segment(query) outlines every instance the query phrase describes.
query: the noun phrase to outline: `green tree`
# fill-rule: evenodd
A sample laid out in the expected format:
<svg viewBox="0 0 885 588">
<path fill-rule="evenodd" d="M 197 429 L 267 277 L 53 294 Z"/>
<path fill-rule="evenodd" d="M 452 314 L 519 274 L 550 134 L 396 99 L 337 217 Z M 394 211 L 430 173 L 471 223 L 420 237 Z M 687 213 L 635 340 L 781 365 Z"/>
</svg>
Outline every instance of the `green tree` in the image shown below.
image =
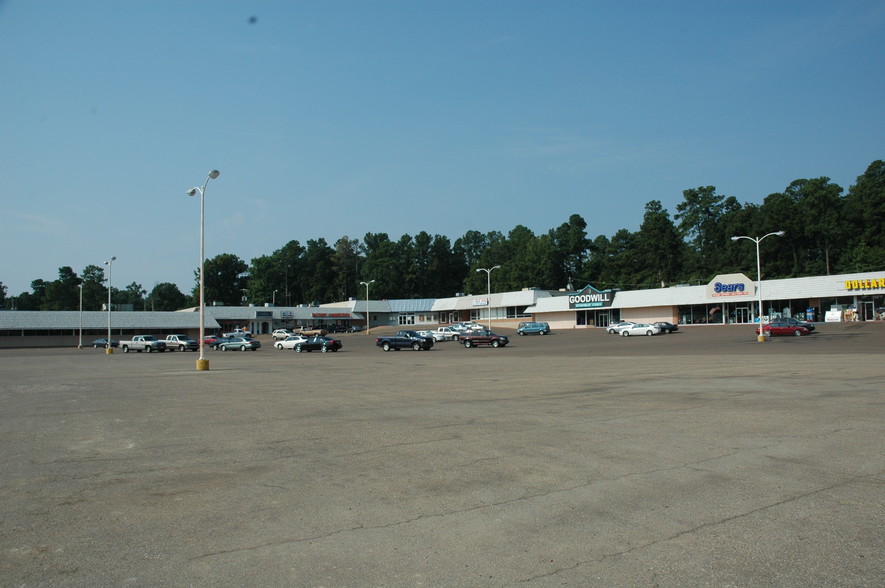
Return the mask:
<svg viewBox="0 0 885 588">
<path fill-rule="evenodd" d="M 840 265 L 841 271 L 878 271 L 885 267 L 885 200 L 885 161 L 877 160 L 869 165 L 865 172 L 856 179 L 856 183 L 850 187 L 845 200 L 845 220 L 850 230 L 846 231 L 847 243 L 843 256 L 844 260 Z"/>
<path fill-rule="evenodd" d="M 83 269 L 81 273 L 83 289 L 83 306 L 84 310 L 96 311 L 102 309 L 107 300 L 107 289 L 104 284 L 105 280 L 105 272 L 104 268 L 97 265 L 90 264 Z"/>
<path fill-rule="evenodd" d="M 654 200 L 646 203 L 644 219 L 637 237 L 637 249 L 642 270 L 638 276 L 639 281 L 657 285 L 663 287 L 670 283 L 676 281 L 682 269 L 685 245 L 679 234 L 678 230 L 660 201 Z"/>
<path fill-rule="evenodd" d="M 569 217 L 568 222 L 564 223 L 549 233 L 558 252 L 561 265 L 561 271 L 569 280 L 584 275 L 587 271 L 587 267 L 590 243 L 586 233 L 587 222 L 579 215 L 575 213 Z"/>
<path fill-rule="evenodd" d="M 304 258 L 304 270 L 299 277 L 306 302 L 311 303 L 322 303 L 331 302 L 337 299 L 334 281 L 334 271 L 332 265 L 332 259 L 334 251 L 323 238 L 313 240 L 307 240 Z"/>
<path fill-rule="evenodd" d="M 425 297 L 439 298 L 452 296 L 459 291 L 466 275 L 467 268 L 464 258 L 455 252 L 449 239 L 441 235 L 435 235 L 430 247 L 431 251 L 429 265 L 427 269 Z"/>
<path fill-rule="evenodd" d="M 6 297 L 7 293 L 7 287 L 0 281 L 0 308 L 6 309 L 7 301 Z"/>
<path fill-rule="evenodd" d="M 367 233 L 363 238 L 363 252 L 365 259 L 360 275 L 360 281 L 366 281 L 375 280 L 371 287 L 369 296 L 374 299 L 399 297 L 400 287 L 400 279 L 397 261 L 395 244 L 391 241 L 386 233 Z M 361 297 L 365 298 L 365 293 L 361 286 Z"/>
<path fill-rule="evenodd" d="M 362 259 L 359 253 L 361 245 L 358 239 L 351 239 L 345 235 L 336 241 L 332 258 L 332 265 L 335 275 L 334 286 L 341 300 L 345 300 L 349 298 L 358 296 L 359 292 L 357 276 L 359 275 L 359 269 Z"/>
<path fill-rule="evenodd" d="M 115 299 L 115 304 L 127 304 L 132 306 L 135 311 L 144 310 L 146 306 L 146 301 L 145 296 L 147 292 L 142 285 L 132 281 L 121 293 L 121 297 Z"/>
<path fill-rule="evenodd" d="M 260 304 L 263 302 L 273 302 L 275 298 L 275 291 L 279 289 L 277 286 L 280 282 L 277 260 L 272 256 L 265 255 L 257 258 L 253 258 L 250 265 L 248 273 L 247 286 L 249 295 L 253 303 Z"/>
<path fill-rule="evenodd" d="M 677 214 L 673 217 L 679 222 L 678 226 L 681 235 L 689 244 L 686 254 L 686 264 L 688 272 L 693 277 L 704 279 L 719 271 L 720 254 L 729 236 L 724 235 L 724 226 L 721 221 L 726 208 L 725 196 L 716 194 L 715 186 L 707 186 L 682 191 L 684 200 L 677 205 Z M 731 205 L 735 204 L 737 200 L 731 199 Z"/>
<path fill-rule="evenodd" d="M 167 282 L 159 283 L 154 286 L 147 298 L 149 311 L 176 311 L 186 308 L 188 304 L 188 297 L 180 291 L 177 285 Z"/>
<path fill-rule="evenodd" d="M 79 307 L 79 289 L 80 279 L 70 266 L 59 267 L 59 278 L 56 280 L 47 284 L 40 308 L 42 310 L 77 310 Z"/>
<path fill-rule="evenodd" d="M 242 305 L 244 295 L 243 290 L 247 288 L 246 272 L 250 269 L 247 264 L 237 256 L 233 254 L 225 253 L 205 261 L 203 265 L 206 273 L 204 283 L 204 292 L 206 305 L 216 302 L 229 306 Z M 196 284 L 192 292 L 192 300 L 199 301 L 199 269 L 195 273 Z"/>
</svg>

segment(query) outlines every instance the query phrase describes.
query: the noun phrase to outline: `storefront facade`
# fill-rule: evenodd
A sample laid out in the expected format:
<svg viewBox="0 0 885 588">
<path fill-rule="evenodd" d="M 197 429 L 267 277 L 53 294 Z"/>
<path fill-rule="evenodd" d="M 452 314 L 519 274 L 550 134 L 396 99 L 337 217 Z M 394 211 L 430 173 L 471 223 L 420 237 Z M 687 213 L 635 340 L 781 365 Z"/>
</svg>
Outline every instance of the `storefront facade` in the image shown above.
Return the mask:
<svg viewBox="0 0 885 588">
<path fill-rule="evenodd" d="M 582 328 L 605 327 L 620 320 L 639 322 L 665 321 L 683 325 L 718 324 L 752 324 L 760 321 L 758 284 L 743 274 L 724 274 L 717 276 L 706 285 L 684 286 L 635 291 L 598 290 L 590 286 L 568 295 L 540 299 L 526 310 L 534 320 L 548 322 L 552 328 Z M 784 316 L 813 321 L 838 320 L 885 320 L 885 273 L 859 273 L 853 274 L 762 281 L 762 322 Z"/>
</svg>

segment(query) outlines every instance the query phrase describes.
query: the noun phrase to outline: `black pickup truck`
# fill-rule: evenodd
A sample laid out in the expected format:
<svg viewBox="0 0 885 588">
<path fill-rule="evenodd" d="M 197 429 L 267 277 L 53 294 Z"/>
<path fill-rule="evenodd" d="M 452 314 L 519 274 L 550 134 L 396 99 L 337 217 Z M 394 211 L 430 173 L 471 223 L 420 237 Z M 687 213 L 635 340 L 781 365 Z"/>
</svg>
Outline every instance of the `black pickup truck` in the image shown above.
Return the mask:
<svg viewBox="0 0 885 588">
<path fill-rule="evenodd" d="M 405 348 L 411 348 L 416 351 L 423 350 L 429 350 L 434 346 L 434 341 L 432 337 L 426 337 L 419 335 L 416 331 L 408 330 L 402 330 L 391 336 L 381 336 L 376 338 L 376 346 L 381 347 L 384 351 L 388 351 L 392 349 L 397 350 Z"/>
</svg>

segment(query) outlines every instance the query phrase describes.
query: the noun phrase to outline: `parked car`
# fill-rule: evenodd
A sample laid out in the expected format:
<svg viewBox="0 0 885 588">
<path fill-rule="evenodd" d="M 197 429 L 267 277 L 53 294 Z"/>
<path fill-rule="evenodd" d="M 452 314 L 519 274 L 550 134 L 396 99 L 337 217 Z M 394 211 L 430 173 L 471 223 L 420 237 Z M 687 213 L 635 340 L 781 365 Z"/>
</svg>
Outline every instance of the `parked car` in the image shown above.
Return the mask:
<svg viewBox="0 0 885 588">
<path fill-rule="evenodd" d="M 348 328 L 348 332 L 353 333 L 360 332 L 364 330 L 364 327 L 361 325 L 352 325 Z"/>
<path fill-rule="evenodd" d="M 517 333 L 519 335 L 536 334 L 545 335 L 550 332 L 549 324 L 545 322 L 522 322 L 518 324 Z"/>
<path fill-rule="evenodd" d="M 418 335 L 425 337 L 432 338 L 436 342 L 438 342 L 446 340 L 446 335 L 442 332 L 427 330 L 420 330 L 422 331 L 417 331 Z"/>
<path fill-rule="evenodd" d="M 231 337 L 217 336 L 212 336 L 214 337 L 204 339 L 205 344 L 212 348 L 212 349 L 217 350 L 219 346 L 223 343 L 230 341 Z M 211 342 L 208 340 L 211 339 Z"/>
<path fill-rule="evenodd" d="M 643 323 L 636 323 L 621 329 L 619 332 L 623 336 L 644 335 L 651 336 L 661 333 L 660 327 L 653 324 Z"/>
<path fill-rule="evenodd" d="M 617 323 L 610 325 L 606 329 L 609 334 L 619 334 L 622 330 L 630 327 L 636 323 L 629 321 L 622 321 Z"/>
<path fill-rule="evenodd" d="M 678 330 L 678 326 L 672 323 L 664 321 L 659 321 L 652 324 L 660 328 L 661 333 L 671 333 Z"/>
<path fill-rule="evenodd" d="M 806 321 L 802 321 L 794 318 L 788 317 L 781 317 L 773 320 L 772 323 L 792 325 L 793 326 L 801 326 L 805 328 L 810 332 L 815 330 L 816 326 L 812 323 Z"/>
<path fill-rule="evenodd" d="M 348 331 L 348 327 L 344 325 L 338 324 L 331 324 L 326 326 L 326 330 L 327 328 L 328 333 L 345 333 Z"/>
<path fill-rule="evenodd" d="M 488 345 L 496 348 L 506 346 L 509 342 L 509 337 L 497 334 L 485 329 L 478 329 L 466 332 L 460 335 L 460 340 L 466 348 L 483 345 Z"/>
<path fill-rule="evenodd" d="M 316 335 L 307 338 L 305 342 L 296 344 L 295 349 L 296 352 L 309 352 L 315 350 L 319 350 L 324 353 L 331 351 L 336 353 L 342 346 L 341 340 L 326 336 Z"/>
<path fill-rule="evenodd" d="M 216 341 L 218 341 L 221 337 L 217 335 L 208 335 L 203 338 L 203 344 L 211 347 L 212 346 L 214 345 Z"/>
<path fill-rule="evenodd" d="M 280 341 L 284 340 L 289 337 L 295 335 L 295 333 L 288 329 L 277 329 L 272 332 L 272 337 L 274 341 Z"/>
<path fill-rule="evenodd" d="M 93 341 L 92 344 L 93 348 L 108 348 L 107 342 L 107 338 L 101 338 Z M 117 348 L 120 342 L 111 339 L 111 348 Z"/>
<path fill-rule="evenodd" d="M 234 350 L 246 351 L 249 350 L 255 351 L 262 346 L 259 340 L 243 337 L 232 337 L 216 345 L 214 349 L 223 351 Z"/>
<path fill-rule="evenodd" d="M 307 342 L 308 338 L 304 336 L 300 335 L 292 335 L 281 341 L 277 341 L 273 344 L 275 348 L 281 350 L 286 349 L 290 349 L 294 350 L 297 345 Z"/>
<path fill-rule="evenodd" d="M 807 327 L 801 324 L 796 324 L 779 319 L 775 319 L 769 323 L 765 324 L 761 327 L 761 333 L 771 336 L 776 336 L 789 335 L 798 336 L 809 335 L 811 332 Z M 760 329 L 758 326 L 755 331 L 760 335 Z"/>
</svg>

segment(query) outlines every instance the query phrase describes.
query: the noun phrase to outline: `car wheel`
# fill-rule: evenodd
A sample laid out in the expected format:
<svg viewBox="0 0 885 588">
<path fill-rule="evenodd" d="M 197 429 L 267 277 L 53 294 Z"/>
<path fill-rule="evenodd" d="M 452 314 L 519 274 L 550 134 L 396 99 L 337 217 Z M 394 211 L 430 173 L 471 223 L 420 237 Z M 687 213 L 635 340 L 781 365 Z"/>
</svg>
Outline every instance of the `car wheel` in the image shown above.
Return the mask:
<svg viewBox="0 0 885 588">
<path fill-rule="evenodd" d="M 459 341 L 460 339 L 458 335 L 453 335 L 452 338 L 453 341 Z"/>
<path fill-rule="evenodd" d="M 525 335 L 525 333 L 521 331 L 520 332 L 519 330 L 518 335 L 523 336 Z"/>
<path fill-rule="evenodd" d="M 178 349 L 179 349 L 180 352 L 182 352 L 186 351 L 186 347 L 184 345 L 180 345 Z"/>
<path fill-rule="evenodd" d="M 412 347 L 414 351 L 418 351 L 421 349 L 421 345 L 417 342 L 412 343 Z"/>
<path fill-rule="evenodd" d="M 123 352 L 125 353 L 129 353 L 129 351 L 130 351 L 128 346 L 124 346 L 123 348 Z"/>
<path fill-rule="evenodd" d="M 491 346 L 494 348 L 498 348 L 500 344 L 499 341 L 495 340 L 493 342 L 492 340 Z"/>
<path fill-rule="evenodd" d="M 548 332 L 546 331 L 541 331 L 540 333 L 542 336 L 548 334 Z"/>
<path fill-rule="evenodd" d="M 223 352 L 226 352 L 228 349 L 228 347 L 224 345 L 223 345 L 218 348 Z"/>
<path fill-rule="evenodd" d="M 614 329 L 609 329 L 608 332 L 610 334 L 614 334 L 616 333 Z"/>
<path fill-rule="evenodd" d="M 802 334 L 801 330 L 796 330 L 794 333 L 795 336 L 802 336 Z"/>
<path fill-rule="evenodd" d="M 621 332 L 621 334 L 622 336 L 627 337 L 629 336 L 629 332 L 626 330 L 625 330 Z"/>
<path fill-rule="evenodd" d="M 276 348 L 279 350 L 282 350 L 282 345 L 280 344 L 276 344 L 275 347 Z"/>
<path fill-rule="evenodd" d="M 471 346 L 471 342 L 469 340 L 465 340 L 464 343 L 465 348 L 470 348 Z"/>
<path fill-rule="evenodd" d="M 384 342 L 382 345 L 382 349 L 386 352 L 390 350 L 390 345 L 388 342 Z"/>
<path fill-rule="evenodd" d="M 328 347 L 324 345 L 321 348 L 321 352 L 323 353 L 327 353 L 328 351 Z"/>
<path fill-rule="evenodd" d="M 149 346 L 148 345 L 145 349 L 145 350 L 147 353 L 151 353 L 153 349 Z"/>
<path fill-rule="evenodd" d="M 247 346 L 245 345 L 241 345 L 240 348 L 240 350 L 244 352 L 245 351 L 247 350 Z"/>
</svg>

